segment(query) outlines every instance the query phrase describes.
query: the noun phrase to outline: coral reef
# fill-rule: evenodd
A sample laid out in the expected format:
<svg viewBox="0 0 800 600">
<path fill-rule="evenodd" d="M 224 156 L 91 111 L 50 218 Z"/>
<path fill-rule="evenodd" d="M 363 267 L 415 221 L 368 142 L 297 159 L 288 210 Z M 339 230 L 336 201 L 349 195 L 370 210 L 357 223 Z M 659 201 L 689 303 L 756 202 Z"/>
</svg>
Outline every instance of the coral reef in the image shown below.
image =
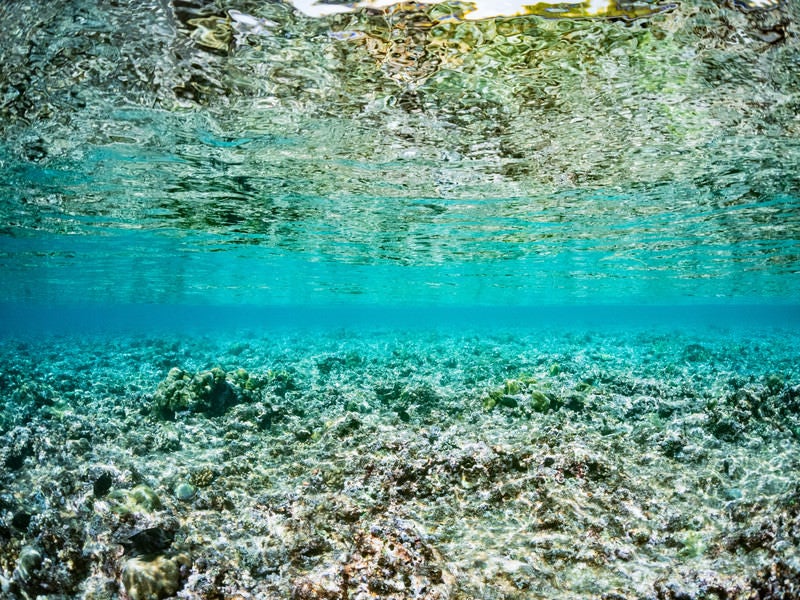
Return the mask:
<svg viewBox="0 0 800 600">
<path fill-rule="evenodd" d="M 187 557 L 180 555 L 170 558 L 164 556 L 142 557 L 136 557 L 127 561 L 122 570 L 122 581 L 127 594 L 131 600 L 159 600 L 171 596 L 177 592 L 181 585 L 181 568 L 189 565 L 190 561 Z"/>
<path fill-rule="evenodd" d="M 796 594 L 800 539 L 798 368 L 794 358 L 799 336 L 790 331 L 636 332 L 539 331 L 419 332 L 331 331 L 205 338 L 57 338 L 0 344 L 4 394 L 0 441 L 0 591 L 11 600 L 45 597 L 135 600 L 177 598 L 453 598 L 758 599 L 789 598 Z"/>
</svg>

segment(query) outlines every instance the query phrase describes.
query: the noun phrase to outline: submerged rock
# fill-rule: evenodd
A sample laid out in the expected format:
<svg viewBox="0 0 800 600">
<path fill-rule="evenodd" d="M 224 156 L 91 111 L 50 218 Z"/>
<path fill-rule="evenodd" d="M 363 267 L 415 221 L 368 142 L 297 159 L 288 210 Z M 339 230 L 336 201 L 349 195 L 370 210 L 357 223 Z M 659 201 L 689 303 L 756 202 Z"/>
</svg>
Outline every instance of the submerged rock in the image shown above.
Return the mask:
<svg viewBox="0 0 800 600">
<path fill-rule="evenodd" d="M 122 544 L 128 554 L 134 556 L 138 556 L 142 555 L 147 556 L 163 552 L 169 549 L 175 537 L 175 531 L 166 529 L 161 527 L 150 527 L 132 535 L 126 540 Z"/>
<path fill-rule="evenodd" d="M 128 560 L 122 570 L 122 581 L 130 600 L 158 600 L 173 595 L 180 589 L 183 577 L 182 568 L 190 565 L 189 559 L 184 555 L 178 555 L 171 558 L 164 556 L 157 556 L 150 558 L 138 557 Z"/>
<path fill-rule="evenodd" d="M 547 395 L 542 392 L 538 390 L 534 390 L 530 395 L 530 403 L 531 409 L 537 412 L 544 412 L 549 409 L 550 405 L 550 399 Z"/>
<path fill-rule="evenodd" d="M 710 350 L 701 344 L 693 343 L 688 345 L 684 348 L 683 357 L 686 362 L 706 362 L 710 360 L 712 356 L 712 354 Z"/>
<path fill-rule="evenodd" d="M 11 521 L 12 526 L 16 529 L 20 531 L 26 531 L 30 523 L 32 516 L 30 513 L 23 511 L 18 511 L 13 514 Z"/>
<path fill-rule="evenodd" d="M 364 600 L 377 597 L 396 600 L 415 598 L 422 600 L 436 600 L 450 597 L 455 584 L 455 578 L 447 569 L 441 556 L 429 543 L 416 523 L 408 519 L 388 519 L 374 524 L 356 534 L 354 551 L 347 563 L 338 568 L 316 571 L 295 581 L 291 596 L 293 600 L 313 600 L 347 598 L 354 600 Z"/>
<path fill-rule="evenodd" d="M 751 579 L 752 592 L 748 598 L 752 600 L 782 600 L 790 598 L 796 598 L 800 596 L 800 570 L 785 561 L 777 561 Z"/>
<path fill-rule="evenodd" d="M 166 377 L 158 386 L 152 400 L 152 409 L 159 418 L 170 420 L 175 419 L 178 414 L 186 412 L 207 414 L 211 416 L 219 416 L 232 406 L 246 400 L 255 400 L 256 383 L 243 368 L 227 373 L 219 367 L 197 373 L 193 375 L 176 367 L 171 369 Z"/>
<path fill-rule="evenodd" d="M 103 473 L 94 481 L 93 486 L 93 493 L 96 498 L 100 498 L 106 495 L 110 490 L 112 486 L 113 482 L 112 476 L 108 473 Z"/>
<path fill-rule="evenodd" d="M 108 494 L 107 498 L 113 512 L 120 514 L 126 514 L 143 512 L 147 513 L 151 513 L 162 508 L 161 500 L 153 489 L 145 485 L 139 485 L 129 490 L 125 490 L 115 489 Z"/>
<path fill-rule="evenodd" d="M 26 545 L 20 552 L 17 563 L 17 572 L 24 582 L 31 579 L 35 570 L 41 566 L 43 559 L 42 555 L 38 549 Z"/>
<path fill-rule="evenodd" d="M 510 379 L 505 382 L 502 388 L 490 391 L 482 401 L 483 409 L 489 411 L 497 407 L 501 407 L 509 409 L 519 409 L 522 414 L 543 413 L 560 408 L 562 404 L 554 393 L 548 390 L 546 385 L 542 385 L 532 378 L 525 377 L 520 379 Z"/>
<path fill-rule="evenodd" d="M 195 487 L 191 484 L 186 482 L 182 482 L 177 485 L 174 491 L 176 498 L 182 501 L 187 502 L 193 500 L 195 496 L 197 491 Z"/>
</svg>

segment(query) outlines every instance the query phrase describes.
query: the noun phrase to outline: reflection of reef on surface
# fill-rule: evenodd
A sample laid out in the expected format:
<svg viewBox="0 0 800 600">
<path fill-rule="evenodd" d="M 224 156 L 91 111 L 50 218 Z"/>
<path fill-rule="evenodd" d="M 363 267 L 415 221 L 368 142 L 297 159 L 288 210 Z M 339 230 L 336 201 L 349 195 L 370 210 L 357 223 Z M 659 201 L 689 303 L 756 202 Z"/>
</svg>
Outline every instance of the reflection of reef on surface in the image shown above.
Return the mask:
<svg viewBox="0 0 800 600">
<path fill-rule="evenodd" d="M 35 177 L 25 165 L 38 164 L 73 174 L 59 179 L 80 185 L 81 174 L 147 187 L 148 180 L 175 181 L 188 169 L 193 181 L 235 180 L 239 164 L 252 176 L 262 174 L 273 191 L 330 194 L 336 190 L 424 198 L 432 193 L 513 198 L 544 186 L 565 189 L 583 186 L 702 181 L 712 176 L 725 185 L 735 168 L 749 173 L 753 191 L 763 194 L 796 176 L 782 165 L 797 165 L 797 3 L 745 13 L 725 3 L 683 2 L 673 10 L 633 22 L 530 17 L 463 20 L 465 4 L 400 4 L 311 20 L 282 3 L 228 2 L 213 6 L 198 2 L 160 3 L 136 9 L 136 27 L 132 31 L 131 5 L 72 5 L 63 11 L 29 1 L 1 8 L 7 31 L 0 68 L 0 121 L 6 143 L 0 151 L 33 196 L 55 194 L 70 214 L 116 214 L 108 207 L 122 200 L 81 202 L 85 195 L 46 190 L 46 177 Z M 181 204 L 181 195 L 153 191 L 140 197 L 159 199 L 152 211 Z M 365 175 L 369 168 L 385 170 L 388 186 Z M 268 177 L 277 170 L 291 175 L 279 189 Z M 754 151 L 763 157 L 758 164 L 741 164 Z M 156 174 L 136 169 L 151 158 Z"/>
<path fill-rule="evenodd" d="M 115 257 L 158 248 L 187 258 L 179 266 L 148 259 L 144 270 L 133 269 L 129 288 L 104 289 L 101 275 L 79 291 L 97 299 L 139 303 L 142 290 L 188 289 L 191 302 L 240 285 L 248 279 L 194 260 L 202 250 L 239 253 L 279 274 L 285 257 L 325 266 L 310 288 L 335 295 L 327 266 L 476 264 L 475 275 L 515 282 L 553 282 L 551 288 L 602 296 L 608 262 L 656 295 L 668 288 L 703 295 L 699 288 L 722 272 L 728 277 L 723 297 L 746 297 L 754 288 L 776 297 L 786 293 L 782 275 L 798 272 L 796 241 L 800 153 L 797 2 L 745 13 L 728 3 L 694 0 L 643 20 L 512 18 L 466 21 L 461 3 L 407 4 L 311 19 L 280 2 L 198 2 L 152 3 L 73 4 L 61 11 L 28 0 L 0 6 L 8 34 L 0 42 L 0 113 L 4 241 L 0 264 L 24 272 L 10 272 L 9 281 L 24 281 L 27 266 L 65 267 L 108 259 L 100 243 L 81 245 L 86 235 L 121 235 L 134 248 Z M 305 289 L 295 297 L 267 277 L 242 290 L 240 298 L 298 301 Z M 368 279 L 357 275 L 343 293 L 369 296 Z M 26 240 L 44 233 L 54 236 L 45 255 Z M 539 288 L 520 290 L 519 298 L 550 297 Z M 76 297 L 74 290 L 53 289 L 52 297 Z M 425 284 L 409 286 L 430 302 Z M 581 272 L 553 283 L 554 273 Z M 71 279 L 54 273 L 52 286 Z M 159 285 L 140 286 L 136 276 Z M 703 272 L 691 282 L 685 273 Z"/>
<path fill-rule="evenodd" d="M 604 18 L 630 20 L 648 17 L 675 8 L 676 4 L 672 4 L 655 0 L 634 1 L 630 0 L 576 0 L 572 1 L 556 0 L 542 0 L 535 2 L 515 2 L 488 0 L 480 0 L 460 2 L 444 0 L 415 3 L 394 2 L 390 0 L 364 0 L 348 3 L 308 2 L 308 0 L 289 0 L 297 9 L 311 17 L 319 17 L 362 10 L 384 11 L 392 12 L 399 6 L 411 7 L 416 6 L 426 7 L 443 3 L 452 13 L 452 18 L 474 20 L 479 20 L 505 17 L 532 16 L 548 18 Z"/>
<path fill-rule="evenodd" d="M 577 331 L 410 334 L 366 332 L 168 340 L 155 337 L 4 342 L 1 410 L 0 583 L 5 598 L 23 599 L 58 589 L 68 598 L 164 598 L 177 596 L 295 598 L 528 598 L 534 589 L 541 598 L 755 599 L 792 594 L 798 582 L 800 517 L 797 482 L 800 403 L 794 332 L 606 333 Z"/>
</svg>

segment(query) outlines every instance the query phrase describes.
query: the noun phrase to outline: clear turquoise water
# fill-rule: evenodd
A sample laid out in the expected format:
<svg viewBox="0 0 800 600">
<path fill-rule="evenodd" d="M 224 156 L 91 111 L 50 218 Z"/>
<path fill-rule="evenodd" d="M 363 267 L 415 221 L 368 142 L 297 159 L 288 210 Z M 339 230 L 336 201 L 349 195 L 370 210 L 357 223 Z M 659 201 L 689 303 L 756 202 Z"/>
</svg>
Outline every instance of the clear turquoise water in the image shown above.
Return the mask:
<svg viewBox="0 0 800 600">
<path fill-rule="evenodd" d="M 691 2 L 642 22 L 518 19 L 456 24 L 419 22 L 404 12 L 306 19 L 283 4 L 238 6 L 275 23 L 267 34 L 238 31 L 223 8 L 155 3 L 148 9 L 75 2 L 61 11 L 30 1 L 3 6 L 2 86 L 0 301 L 7 306 L 128 305 L 290 307 L 503 307 L 626 305 L 761 305 L 766 312 L 800 302 L 800 218 L 797 43 L 792 31 L 795 2 L 759 17 L 709 2 Z M 212 18 L 220 30 L 204 38 L 198 32 L 197 15 Z M 413 43 L 426 51 L 412 61 L 408 47 Z M 227 32 L 231 38 L 223 50 L 212 45 Z M 764 32 L 790 32 L 776 41 Z"/>
</svg>

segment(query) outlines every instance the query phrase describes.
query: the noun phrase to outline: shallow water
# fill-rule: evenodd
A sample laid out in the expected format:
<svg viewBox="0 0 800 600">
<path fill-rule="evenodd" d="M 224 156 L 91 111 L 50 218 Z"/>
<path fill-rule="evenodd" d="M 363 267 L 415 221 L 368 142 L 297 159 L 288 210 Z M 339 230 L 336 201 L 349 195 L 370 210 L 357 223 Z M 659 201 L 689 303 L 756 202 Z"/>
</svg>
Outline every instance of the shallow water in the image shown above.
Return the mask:
<svg viewBox="0 0 800 600">
<path fill-rule="evenodd" d="M 0 5 L 0 275 L 0 597 L 18 599 L 143 600 L 147 598 L 426 598 L 768 599 L 800 596 L 800 359 L 800 105 L 798 3 L 687 1 L 677 4 L 535 5 L 526 16 L 474 19 L 473 6 L 451 2 L 383 7 L 196 0 L 51 3 L 21 0 Z"/>
<path fill-rule="evenodd" d="M 474 305 L 652 304 L 773 301 L 795 304 L 798 284 L 798 145 L 795 1 L 775 10 L 744 12 L 713 2 L 686 2 L 666 12 L 634 21 L 522 18 L 462 21 L 457 3 L 363 11 L 313 20 L 281 3 L 196 4 L 71 2 L 67 8 L 27 1 L 3 6 L 2 86 L 2 263 L 2 301 L 227 304 L 445 304 Z M 229 15 L 232 10 L 274 23 L 249 30 Z"/>
</svg>

